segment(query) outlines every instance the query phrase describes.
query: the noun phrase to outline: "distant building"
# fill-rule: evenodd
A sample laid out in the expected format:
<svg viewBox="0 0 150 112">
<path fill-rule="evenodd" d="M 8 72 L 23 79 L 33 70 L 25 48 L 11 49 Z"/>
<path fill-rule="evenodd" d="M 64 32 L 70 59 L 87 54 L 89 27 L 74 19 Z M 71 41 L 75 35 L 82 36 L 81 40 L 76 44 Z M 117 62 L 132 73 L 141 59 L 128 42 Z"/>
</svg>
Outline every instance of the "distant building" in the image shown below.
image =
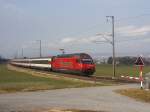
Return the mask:
<svg viewBox="0 0 150 112">
<path fill-rule="evenodd" d="M 108 57 L 98 57 L 100 58 L 95 58 L 94 61 L 96 64 L 107 64 Z"/>
</svg>

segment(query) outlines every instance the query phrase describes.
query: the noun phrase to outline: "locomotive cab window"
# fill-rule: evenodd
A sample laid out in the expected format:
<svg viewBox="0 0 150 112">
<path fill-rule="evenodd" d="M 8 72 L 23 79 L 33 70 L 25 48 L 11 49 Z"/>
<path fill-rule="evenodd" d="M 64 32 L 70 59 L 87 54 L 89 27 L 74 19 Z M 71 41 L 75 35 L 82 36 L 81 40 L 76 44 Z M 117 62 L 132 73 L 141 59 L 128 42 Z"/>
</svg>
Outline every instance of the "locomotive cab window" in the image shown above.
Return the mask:
<svg viewBox="0 0 150 112">
<path fill-rule="evenodd" d="M 91 59 L 83 59 L 80 61 L 84 64 L 93 64 L 93 60 Z"/>
</svg>

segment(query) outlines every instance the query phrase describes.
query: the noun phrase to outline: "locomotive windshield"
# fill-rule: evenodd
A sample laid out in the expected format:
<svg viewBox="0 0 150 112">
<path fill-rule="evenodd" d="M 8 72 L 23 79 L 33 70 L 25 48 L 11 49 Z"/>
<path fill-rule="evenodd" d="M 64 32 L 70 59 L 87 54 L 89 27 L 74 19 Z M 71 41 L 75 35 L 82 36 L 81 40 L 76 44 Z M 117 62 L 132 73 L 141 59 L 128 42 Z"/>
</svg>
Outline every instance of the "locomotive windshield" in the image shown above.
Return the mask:
<svg viewBox="0 0 150 112">
<path fill-rule="evenodd" d="M 91 57 L 87 54 L 81 54 L 81 62 L 84 64 L 93 64 L 93 61 Z"/>
<path fill-rule="evenodd" d="M 93 64 L 93 60 L 88 58 L 89 59 L 81 59 L 81 62 L 84 64 Z"/>
</svg>

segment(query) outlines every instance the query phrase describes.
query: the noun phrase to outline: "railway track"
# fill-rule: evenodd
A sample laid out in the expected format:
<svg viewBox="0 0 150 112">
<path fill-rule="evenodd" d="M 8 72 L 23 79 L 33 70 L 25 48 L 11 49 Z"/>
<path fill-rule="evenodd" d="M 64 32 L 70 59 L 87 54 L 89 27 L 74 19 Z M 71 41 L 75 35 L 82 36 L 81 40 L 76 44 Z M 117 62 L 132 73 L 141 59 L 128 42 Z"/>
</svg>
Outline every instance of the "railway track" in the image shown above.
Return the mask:
<svg viewBox="0 0 150 112">
<path fill-rule="evenodd" d="M 107 81 L 119 83 L 139 83 L 139 81 L 135 80 L 126 79 L 119 77 L 114 77 L 116 78 L 112 77 L 98 76 L 84 76 L 71 74 L 66 73 L 68 74 L 61 73 L 57 73 L 59 77 L 59 74 L 61 74 L 61 76 L 69 78 L 73 78 L 82 80 L 93 81 L 94 82 Z M 48 74 L 53 73 L 55 74 L 56 72 L 55 72 L 41 71 Z"/>
<path fill-rule="evenodd" d="M 46 70 L 32 69 L 31 68 L 19 67 L 17 65 L 17 69 L 18 67 L 19 69 L 22 68 L 28 70 L 32 70 L 38 73 L 41 73 L 43 75 L 49 75 L 49 76 L 53 74 L 54 74 L 54 75 L 59 77 L 60 75 L 67 78 L 73 78 L 87 81 L 91 81 L 95 82 L 106 81 L 114 82 L 123 83 L 138 83 L 138 81 L 131 80 L 120 78 L 122 77 L 114 77 L 116 78 L 112 77 L 98 76 L 84 76 L 72 74 L 66 73 L 68 74 L 62 73 L 54 72 Z M 14 65 L 10 65 L 12 66 Z M 15 68 L 16 66 L 14 66 Z"/>
<path fill-rule="evenodd" d="M 75 78 L 83 80 L 94 81 L 95 82 L 104 81 L 108 81 L 122 83 L 138 83 L 138 81 L 125 79 L 119 77 L 113 78 L 115 77 L 111 77 L 97 76 L 92 76 L 86 77 L 88 76 L 83 76 L 68 74 L 63 74 L 64 77 L 68 77 Z"/>
</svg>

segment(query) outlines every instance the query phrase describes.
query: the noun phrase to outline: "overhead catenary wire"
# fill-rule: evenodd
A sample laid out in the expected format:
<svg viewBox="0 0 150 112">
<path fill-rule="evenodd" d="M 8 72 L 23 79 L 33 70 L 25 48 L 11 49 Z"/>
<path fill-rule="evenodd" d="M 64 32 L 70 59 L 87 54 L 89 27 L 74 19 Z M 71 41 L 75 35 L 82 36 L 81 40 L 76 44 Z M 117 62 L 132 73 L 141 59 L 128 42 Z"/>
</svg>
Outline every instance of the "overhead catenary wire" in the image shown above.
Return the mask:
<svg viewBox="0 0 150 112">
<path fill-rule="evenodd" d="M 66 36 L 69 37 L 73 37 L 73 38 L 77 36 L 80 37 L 85 33 L 90 33 L 88 32 L 95 28 L 99 26 L 104 25 L 104 23 L 100 23 L 102 24 L 95 24 L 90 27 L 91 26 L 88 27 L 84 30 L 76 32 L 74 32 L 70 34 L 65 36 L 66 38 Z M 118 19 L 116 20 L 115 21 L 116 24 L 122 21 L 126 21 L 132 19 L 139 17 L 150 16 L 150 14 L 139 14 L 141 15 L 131 16 L 127 17 Z M 62 37 L 65 37 L 63 36 L 59 35 Z M 104 43 L 106 42 L 101 42 Z M 73 45 L 75 44 L 74 42 Z M 70 46 L 72 45 L 71 43 Z M 140 18 L 138 18 L 138 19 L 139 19 Z M 87 37 L 87 39 L 88 39 L 88 38 Z"/>
<path fill-rule="evenodd" d="M 129 39 L 116 40 L 115 42 L 118 43 L 126 42 L 130 41 L 134 41 L 145 40 L 149 39 L 150 41 L 150 38 L 144 37 L 145 38 L 137 37 L 133 37 Z M 96 40 L 98 41 L 91 41 L 97 44 L 101 44 L 108 43 L 110 42 L 106 41 Z M 101 36 L 101 38 L 102 38 L 102 37 Z"/>
<path fill-rule="evenodd" d="M 117 19 L 115 21 L 116 24 L 119 23 L 123 21 L 131 20 L 132 19 L 136 19 L 134 18 L 139 19 L 139 17 L 141 17 L 150 16 L 150 14 L 148 13 L 146 14 L 141 14 L 139 15 L 126 17 Z M 76 32 L 71 33 L 75 36 L 75 35 L 82 36 L 80 35 L 86 33 L 90 31 L 96 27 L 101 26 L 99 25 L 104 25 L 104 23 L 100 23 L 102 24 L 94 24 L 90 27 L 91 26 L 87 27 L 88 28 L 82 31 Z M 71 35 L 71 34 L 70 33 L 70 35 Z"/>
<path fill-rule="evenodd" d="M 140 14 L 142 15 L 131 16 L 123 18 L 121 18 L 116 20 L 116 23 L 123 21 L 131 20 L 132 19 L 136 19 L 134 18 L 139 19 L 141 17 L 150 16 L 150 14 Z"/>
<path fill-rule="evenodd" d="M 95 24 L 90 27 L 91 26 L 88 27 L 84 30 L 78 32 L 74 32 L 69 35 L 78 35 L 78 37 L 81 36 L 85 33 L 90 33 L 88 32 L 95 28 L 101 25 L 104 25 L 104 23 L 100 23 L 102 24 Z M 140 19 L 138 18 L 143 17 L 150 16 L 150 14 L 146 13 L 148 14 L 143 14 L 135 16 L 131 16 L 123 18 L 117 19 L 115 21 L 116 24 L 121 23 L 119 22 L 131 20 L 137 18 L 135 19 Z M 146 38 L 142 39 L 144 38 L 137 39 L 138 37 L 135 37 L 136 39 L 132 39 L 130 38 L 123 40 L 117 40 L 114 42 L 118 43 L 131 41 L 135 40 L 134 41 L 140 40 L 144 40 L 148 38 Z M 97 42 L 94 43 L 98 44 L 103 44 L 108 42 L 103 41 L 99 42 L 101 41 Z M 73 43 L 68 46 L 71 46 L 75 44 L 77 43 Z M 24 55 L 23 52 L 22 54 Z M 41 57 L 41 52 L 40 55 Z"/>
</svg>

